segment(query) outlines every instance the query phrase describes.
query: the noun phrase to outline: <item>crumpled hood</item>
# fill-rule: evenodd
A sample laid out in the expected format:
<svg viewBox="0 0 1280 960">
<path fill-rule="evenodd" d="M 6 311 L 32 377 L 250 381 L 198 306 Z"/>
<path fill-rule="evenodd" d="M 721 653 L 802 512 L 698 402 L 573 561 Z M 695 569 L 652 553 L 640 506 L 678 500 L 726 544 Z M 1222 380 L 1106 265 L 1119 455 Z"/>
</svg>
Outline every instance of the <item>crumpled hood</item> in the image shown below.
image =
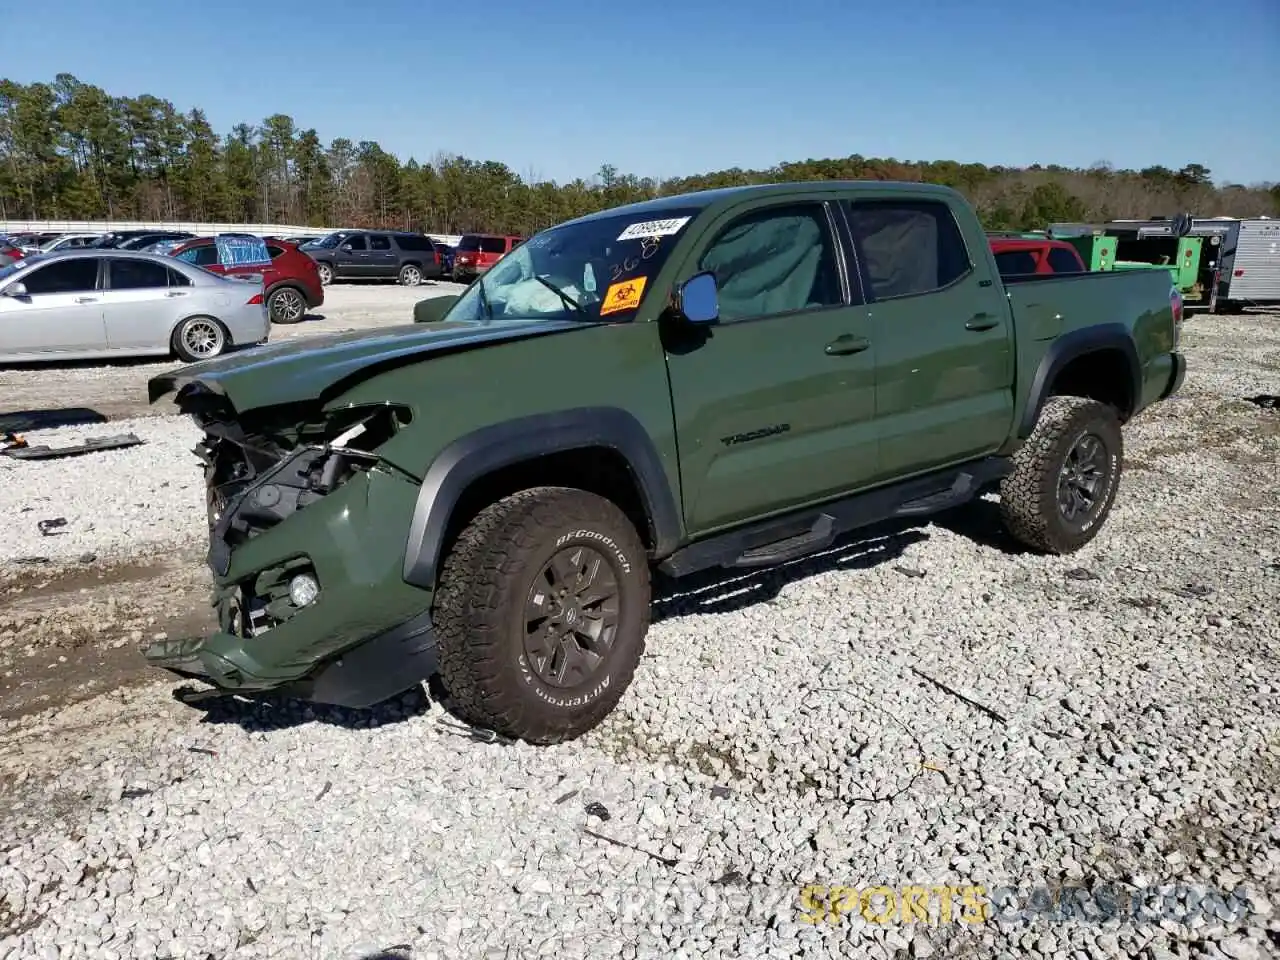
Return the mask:
<svg viewBox="0 0 1280 960">
<path fill-rule="evenodd" d="M 476 348 L 495 343 L 593 327 L 597 323 L 569 320 L 535 320 L 521 319 L 483 323 L 452 321 L 400 325 L 375 332 L 362 331 L 282 340 L 210 360 L 189 364 L 151 379 L 147 385 L 151 403 L 176 390 L 178 399 L 193 386 L 226 398 L 238 412 L 281 404 L 325 398 L 340 384 L 434 354 Z"/>
</svg>

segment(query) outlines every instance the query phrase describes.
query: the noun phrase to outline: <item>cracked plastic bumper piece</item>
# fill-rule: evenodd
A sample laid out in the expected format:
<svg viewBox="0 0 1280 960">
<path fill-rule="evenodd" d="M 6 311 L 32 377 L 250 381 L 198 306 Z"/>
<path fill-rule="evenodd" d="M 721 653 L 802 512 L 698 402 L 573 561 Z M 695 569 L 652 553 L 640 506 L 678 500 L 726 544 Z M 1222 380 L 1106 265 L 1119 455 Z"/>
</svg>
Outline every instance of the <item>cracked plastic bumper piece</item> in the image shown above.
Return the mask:
<svg viewBox="0 0 1280 960">
<path fill-rule="evenodd" d="M 151 644 L 143 654 L 150 663 L 185 678 L 203 681 L 228 693 L 252 694 L 273 691 L 314 702 L 356 708 L 367 708 L 396 695 L 430 676 L 437 668 L 435 637 L 428 612 L 353 646 L 351 650 L 323 664 L 303 678 L 276 675 L 269 664 L 247 664 L 241 638 L 219 632 L 208 637 L 161 641 Z"/>
<path fill-rule="evenodd" d="M 404 582 L 402 574 L 405 534 L 418 490 L 412 482 L 376 469 L 362 475 L 226 552 L 223 571 L 212 562 L 220 630 L 207 636 L 154 642 L 143 654 L 150 663 L 183 677 L 201 680 L 229 693 L 275 692 L 317 702 L 364 708 L 409 689 L 434 672 L 434 633 L 428 616 L 431 593 Z M 258 598 L 258 614 L 265 582 L 279 586 L 281 574 L 301 564 L 311 571 L 319 588 L 313 600 L 298 608 L 290 607 L 288 598 L 272 601 L 278 615 L 252 624 L 245 600 Z"/>
</svg>

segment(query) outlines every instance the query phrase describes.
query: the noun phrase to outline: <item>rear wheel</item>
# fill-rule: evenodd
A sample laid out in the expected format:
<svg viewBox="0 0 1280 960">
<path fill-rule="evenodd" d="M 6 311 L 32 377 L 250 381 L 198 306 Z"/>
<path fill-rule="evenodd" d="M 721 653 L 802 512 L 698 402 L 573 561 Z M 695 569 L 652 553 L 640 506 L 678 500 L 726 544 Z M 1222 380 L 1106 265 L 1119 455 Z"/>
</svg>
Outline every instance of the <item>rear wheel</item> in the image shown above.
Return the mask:
<svg viewBox="0 0 1280 960">
<path fill-rule="evenodd" d="M 175 354 L 185 362 L 194 362 L 210 359 L 223 353 L 227 346 L 229 338 L 221 323 L 214 318 L 202 316 L 188 317 L 178 325 L 172 336 L 172 347 Z"/>
<path fill-rule="evenodd" d="M 423 274 L 421 268 L 414 264 L 404 264 L 400 270 L 398 280 L 401 285 L 410 286 L 416 286 L 421 284 L 423 280 Z"/>
<path fill-rule="evenodd" d="M 1083 547 L 1098 534 L 1114 503 L 1122 468 L 1123 438 L 1118 417 L 1112 407 L 1083 397 L 1059 396 L 1047 400 L 1032 434 L 1013 457 L 1014 471 L 1002 481 L 1000 493 L 1004 525 L 1016 539 L 1035 550 L 1052 554 L 1069 554 Z"/>
<path fill-rule="evenodd" d="M 302 321 L 306 315 L 307 305 L 303 295 L 293 287 L 280 287 L 271 293 L 268 302 L 270 316 L 272 323 L 290 324 Z"/>
<path fill-rule="evenodd" d="M 333 268 L 330 264 L 323 262 L 317 262 L 317 271 L 321 284 L 326 286 L 332 283 L 334 276 Z"/>
<path fill-rule="evenodd" d="M 636 531 L 621 509 L 602 497 L 574 488 L 542 487 L 516 493 L 484 509 L 462 533 L 443 564 L 433 615 L 437 636 L 441 679 L 447 693 L 446 706 L 463 720 L 506 736 L 542 744 L 572 740 L 596 726 L 613 710 L 630 683 L 643 652 L 650 616 L 650 583 L 646 552 Z"/>
</svg>

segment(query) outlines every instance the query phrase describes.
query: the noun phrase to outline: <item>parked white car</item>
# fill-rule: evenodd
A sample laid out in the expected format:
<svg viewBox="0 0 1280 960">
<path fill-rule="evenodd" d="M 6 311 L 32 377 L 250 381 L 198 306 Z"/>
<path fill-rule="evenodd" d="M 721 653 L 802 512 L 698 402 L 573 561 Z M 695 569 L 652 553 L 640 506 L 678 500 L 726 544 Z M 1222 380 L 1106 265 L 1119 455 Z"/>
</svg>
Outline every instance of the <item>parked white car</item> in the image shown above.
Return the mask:
<svg viewBox="0 0 1280 960">
<path fill-rule="evenodd" d="M 62 235 L 48 241 L 40 246 L 40 252 L 47 253 L 71 249 L 77 249 L 94 245 L 101 238 L 103 234 L 81 233 L 72 233 Z"/>
<path fill-rule="evenodd" d="M 101 358 L 115 356 L 174 355 L 187 362 L 209 359 L 231 349 L 267 342 L 270 326 L 261 277 L 249 280 L 228 278 L 172 258 L 129 251 L 86 249 L 31 256 L 0 269 L 0 363 Z"/>
</svg>

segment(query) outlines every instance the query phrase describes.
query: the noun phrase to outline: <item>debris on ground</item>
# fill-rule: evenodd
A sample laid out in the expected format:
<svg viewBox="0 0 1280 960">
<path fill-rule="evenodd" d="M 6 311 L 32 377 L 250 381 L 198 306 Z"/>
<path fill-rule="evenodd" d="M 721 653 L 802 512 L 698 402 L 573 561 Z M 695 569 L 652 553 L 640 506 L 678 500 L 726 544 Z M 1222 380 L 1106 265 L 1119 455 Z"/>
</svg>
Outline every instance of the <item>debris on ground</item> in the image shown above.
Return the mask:
<svg viewBox="0 0 1280 960">
<path fill-rule="evenodd" d="M 21 460 L 45 460 L 137 446 L 147 442 L 135 434 L 130 433 L 118 435 L 90 438 L 78 444 L 56 447 L 45 445 L 33 446 L 20 438 L 20 444 L 7 446 L 0 448 L 0 454 Z"/>
</svg>

